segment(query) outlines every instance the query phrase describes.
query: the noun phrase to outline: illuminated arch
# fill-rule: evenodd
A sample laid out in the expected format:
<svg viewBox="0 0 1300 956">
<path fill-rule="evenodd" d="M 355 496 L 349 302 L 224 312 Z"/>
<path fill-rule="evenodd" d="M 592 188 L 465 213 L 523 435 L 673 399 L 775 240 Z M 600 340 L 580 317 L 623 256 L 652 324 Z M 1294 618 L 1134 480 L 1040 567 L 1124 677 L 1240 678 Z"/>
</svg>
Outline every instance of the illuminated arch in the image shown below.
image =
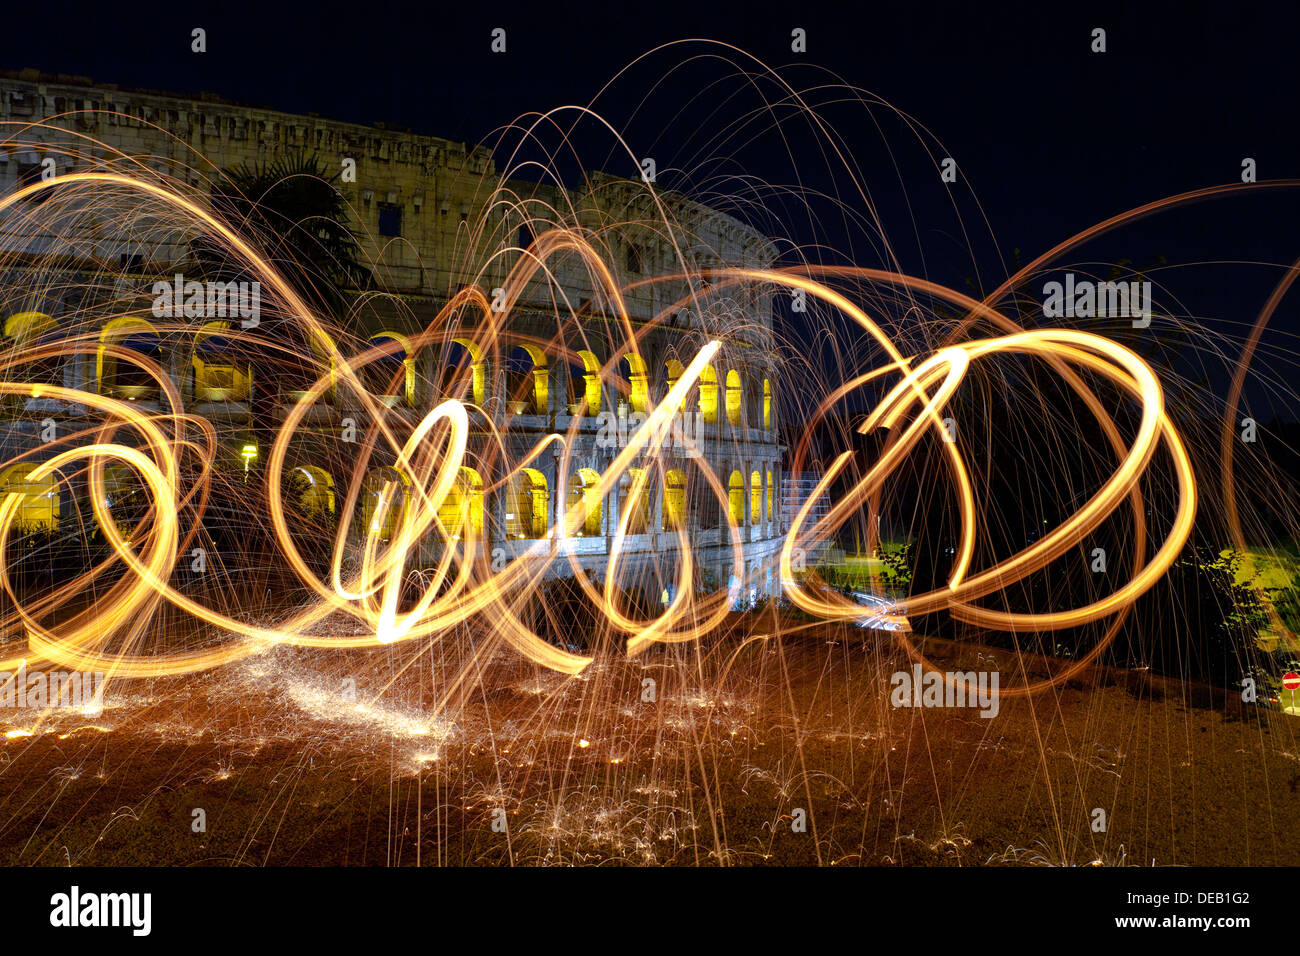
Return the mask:
<svg viewBox="0 0 1300 956">
<path fill-rule="evenodd" d="M 249 401 L 251 397 L 252 366 L 239 361 L 231 349 L 229 340 L 223 333 L 230 331 L 230 322 L 217 321 L 205 324 L 196 334 L 192 363 L 194 375 L 194 397 L 196 402 L 219 401 Z"/>
<path fill-rule="evenodd" d="M 415 375 L 414 360 L 408 337 L 396 332 L 382 331 L 371 336 L 366 344 L 370 347 L 385 346 L 396 342 L 402 348 L 371 361 L 361 369 L 361 377 L 368 391 L 390 405 L 403 402 L 410 407 L 415 406 Z"/>
<path fill-rule="evenodd" d="M 549 405 L 549 372 L 545 354 L 540 347 L 526 342 L 513 347 L 509 361 L 512 374 L 507 384 L 507 396 L 509 401 L 521 403 L 514 410 L 516 414 L 547 414 Z M 519 362 L 517 353 L 525 354 L 530 364 L 529 369 L 519 369 L 515 367 Z M 531 378 L 526 387 L 522 380 Z"/>
<path fill-rule="evenodd" d="M 775 476 L 773 470 L 769 469 L 767 473 L 766 502 L 766 510 L 765 517 L 768 522 L 774 521 Z"/>
<path fill-rule="evenodd" d="M 530 468 L 523 468 L 510 478 L 506 518 L 508 536 L 512 538 L 542 538 L 546 536 L 548 525 L 549 490 L 545 476 L 540 471 Z"/>
<path fill-rule="evenodd" d="M 744 405 L 743 390 L 740 375 L 736 370 L 732 369 L 726 374 L 726 413 L 728 422 L 733 426 L 741 426 Z"/>
<path fill-rule="evenodd" d="M 627 366 L 630 390 L 629 397 L 629 403 L 634 412 L 649 413 L 650 401 L 648 379 L 646 366 L 643 358 L 635 353 L 630 353 L 623 356 L 620 361 Z"/>
<path fill-rule="evenodd" d="M 705 365 L 699 379 L 699 391 L 698 406 L 706 424 L 716 424 L 718 420 L 718 386 L 716 373 L 711 365 Z"/>
<path fill-rule="evenodd" d="M 439 519 L 451 538 L 463 538 L 464 507 L 468 500 L 470 527 L 475 540 L 482 540 L 484 521 L 484 500 L 483 483 L 480 473 L 472 468 L 463 466 L 459 469 L 457 479 L 440 506 L 438 514 Z"/>
<path fill-rule="evenodd" d="M 751 514 L 750 523 L 757 526 L 761 521 L 763 509 L 763 498 L 762 475 L 760 471 L 755 470 L 751 474 Z"/>
<path fill-rule="evenodd" d="M 744 525 L 744 480 L 742 474 L 738 471 L 732 471 L 729 478 L 728 488 L 729 492 L 728 499 L 730 524 L 739 527 Z"/>
<path fill-rule="evenodd" d="M 105 464 L 103 475 L 104 504 L 108 509 L 119 531 L 124 537 L 129 536 L 144 518 L 153 505 L 146 485 L 132 467 L 121 461 L 110 461 Z"/>
<path fill-rule="evenodd" d="M 27 311 L 13 314 L 4 321 L 3 336 L 20 344 L 30 344 L 58 328 L 55 320 L 47 314 L 37 311 Z"/>
<path fill-rule="evenodd" d="M 313 328 L 309 344 L 314 356 L 329 368 L 329 385 L 326 391 L 321 395 L 321 401 L 331 405 L 337 401 L 338 349 L 336 343 L 326 332 Z"/>
<path fill-rule="evenodd" d="M 600 477 L 598 472 L 589 468 L 583 468 L 571 477 L 569 483 L 566 514 L 573 514 L 575 509 L 579 509 L 570 524 L 570 534 L 577 536 L 599 536 L 602 532 L 602 501 L 596 489 Z"/>
<path fill-rule="evenodd" d="M 336 502 L 333 480 L 329 473 L 320 467 L 309 465 L 302 465 L 293 469 L 289 476 L 294 485 L 298 504 L 307 516 L 320 517 L 335 514 Z"/>
<path fill-rule="evenodd" d="M 45 530 L 52 531 L 57 529 L 59 521 L 60 495 L 55 477 L 51 475 L 39 480 L 31 480 L 30 473 L 38 466 L 30 463 L 18 463 L 5 468 L 0 474 L 0 494 L 21 496 L 21 501 L 15 513 L 14 524 L 19 531 Z"/>
<path fill-rule="evenodd" d="M 57 323 L 50 315 L 36 311 L 26 311 L 11 315 L 4 322 L 3 335 L 9 343 L 20 348 L 30 347 L 38 344 L 44 339 L 52 339 L 57 332 Z M 31 363 L 24 363 L 22 378 L 31 385 L 31 397 L 40 399 L 43 385 L 62 385 L 60 361 L 56 356 Z"/>
<path fill-rule="evenodd" d="M 296 329 L 290 341 L 289 354 L 283 356 L 281 367 L 277 371 L 276 381 L 267 383 L 281 401 L 296 402 L 301 400 L 323 375 L 322 369 L 328 369 L 327 385 L 315 401 L 322 405 L 334 405 L 337 401 L 337 386 L 339 351 L 333 339 L 325 331 L 312 328 L 304 330 L 306 338 L 300 338 Z M 304 344 L 306 348 L 305 354 L 301 349 Z"/>
<path fill-rule="evenodd" d="M 368 470 L 362 482 L 362 512 L 365 534 L 378 535 L 381 540 L 390 541 L 396 534 L 409 498 L 409 478 L 398 470 L 388 466 Z"/>
<path fill-rule="evenodd" d="M 650 485 L 647 481 L 636 501 L 628 501 L 624 507 L 629 507 L 631 511 L 627 526 L 627 534 L 643 534 L 648 531 L 650 520 Z M 630 491 L 646 470 L 642 468 L 629 468 L 627 474 L 626 483 L 623 487 L 625 491 Z"/>
<path fill-rule="evenodd" d="M 684 373 L 684 366 L 678 359 L 669 359 L 665 362 L 667 391 L 670 391 L 678 382 Z M 688 396 L 684 396 L 676 411 L 685 411 L 687 406 Z"/>
<path fill-rule="evenodd" d="M 685 524 L 686 516 L 686 475 L 681 469 L 671 469 L 666 472 L 663 496 L 663 531 L 672 530 Z"/>
<path fill-rule="evenodd" d="M 481 407 L 487 400 L 487 371 L 481 347 L 469 338 L 453 338 L 443 350 L 442 360 L 444 384 L 440 391 L 442 398 L 454 398 L 462 401 L 469 400 Z M 467 364 L 470 374 L 467 381 L 469 387 L 465 389 L 465 383 L 457 381 Z M 458 347 L 470 359 L 466 364 L 452 346 Z"/>
<path fill-rule="evenodd" d="M 129 361 L 123 361 L 112 355 L 106 354 L 106 347 L 113 345 L 133 351 L 160 364 L 162 360 L 162 340 L 157 330 L 151 323 L 137 316 L 125 316 L 110 320 L 101 331 L 100 342 L 96 355 L 96 380 L 99 393 L 130 400 L 155 398 L 158 393 L 158 382 L 142 368 Z"/>
<path fill-rule="evenodd" d="M 762 400 L 763 406 L 763 428 L 766 430 L 772 428 L 772 389 L 770 379 L 764 377 L 762 386 L 763 390 Z"/>
<path fill-rule="evenodd" d="M 574 400 L 571 404 L 570 412 L 575 414 L 584 398 L 586 402 L 586 414 L 598 414 L 602 409 L 602 394 L 600 376 L 601 364 L 592 351 L 581 350 L 575 353 L 582 361 L 582 394 L 574 393 Z"/>
</svg>

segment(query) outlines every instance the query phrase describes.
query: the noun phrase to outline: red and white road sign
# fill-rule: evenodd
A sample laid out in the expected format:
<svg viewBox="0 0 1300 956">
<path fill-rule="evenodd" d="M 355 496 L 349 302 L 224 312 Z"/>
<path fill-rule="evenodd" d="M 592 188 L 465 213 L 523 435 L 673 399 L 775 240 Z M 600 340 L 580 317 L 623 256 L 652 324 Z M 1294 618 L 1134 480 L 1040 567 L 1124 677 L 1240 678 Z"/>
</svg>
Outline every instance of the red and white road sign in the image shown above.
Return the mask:
<svg viewBox="0 0 1300 956">
<path fill-rule="evenodd" d="M 1293 672 L 1288 672 L 1282 676 L 1282 684 L 1287 690 L 1294 691 L 1300 688 L 1300 674 Z"/>
</svg>

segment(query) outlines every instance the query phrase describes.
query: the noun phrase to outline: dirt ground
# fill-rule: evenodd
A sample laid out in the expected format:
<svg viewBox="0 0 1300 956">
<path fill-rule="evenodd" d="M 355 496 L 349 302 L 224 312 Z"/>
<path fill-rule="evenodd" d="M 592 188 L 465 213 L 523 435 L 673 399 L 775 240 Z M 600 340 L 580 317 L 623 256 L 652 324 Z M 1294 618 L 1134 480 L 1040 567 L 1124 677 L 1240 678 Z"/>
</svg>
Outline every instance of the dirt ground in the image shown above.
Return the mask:
<svg viewBox="0 0 1300 956">
<path fill-rule="evenodd" d="M 550 674 L 503 654 L 402 658 L 397 651 L 330 656 L 281 649 L 224 671 L 165 681 L 116 685 L 101 716 L 58 710 L 37 723 L 28 712 L 0 711 L 0 829 L 0 862 L 9 865 L 478 865 L 531 864 L 1112 865 L 1276 865 L 1293 863 L 1300 840 L 1300 718 L 1244 706 L 1233 697 L 1130 673 L 1096 671 L 1032 698 L 1002 700 L 996 718 L 972 709 L 891 707 L 888 677 L 911 666 L 888 633 L 819 625 L 784 634 L 725 635 L 709 646 L 659 647 L 632 661 L 610 654 L 579 679 Z M 943 670 L 999 669 L 1004 687 L 1022 679 L 1010 652 L 929 642 L 925 650 Z M 1029 670 L 1043 674 L 1061 662 L 1044 661 Z M 455 681 L 464 666 L 475 679 Z"/>
</svg>

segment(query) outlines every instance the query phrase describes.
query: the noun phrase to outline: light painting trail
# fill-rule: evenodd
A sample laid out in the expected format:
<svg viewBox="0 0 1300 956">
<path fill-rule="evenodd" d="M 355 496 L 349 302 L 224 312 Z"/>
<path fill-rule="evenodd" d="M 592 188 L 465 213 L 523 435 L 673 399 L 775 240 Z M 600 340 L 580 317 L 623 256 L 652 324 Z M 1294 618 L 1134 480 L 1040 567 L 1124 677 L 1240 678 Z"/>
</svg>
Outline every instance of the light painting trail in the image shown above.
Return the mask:
<svg viewBox="0 0 1300 956">
<path fill-rule="evenodd" d="M 317 380 L 297 400 L 267 453 L 265 512 L 286 563 L 316 598 L 282 623 L 257 623 L 182 593 L 173 582 L 204 512 L 215 447 L 201 419 L 183 414 L 169 378 L 158 365 L 128 348 L 110 351 L 118 363 L 134 363 L 155 380 L 167 399 L 156 413 L 97 393 L 23 381 L 21 370 L 54 352 L 94 356 L 99 345 L 78 338 L 9 347 L 0 395 L 21 396 L 40 386 L 47 397 L 92 409 L 103 418 L 98 441 L 68 449 L 57 442 L 35 460 L 31 481 L 88 469 L 95 518 L 114 556 L 59 587 L 59 595 L 88 591 L 118 561 L 128 569 L 93 605 L 57 627 L 43 623 L 44 614 L 25 606 L 5 567 L 5 585 L 15 608 L 0 669 L 47 664 L 106 673 L 115 679 L 176 675 L 222 667 L 281 643 L 334 651 L 420 641 L 431 645 L 456 625 L 478 618 L 521 657 L 564 674 L 581 674 L 593 658 L 548 643 L 518 618 L 517 607 L 561 556 L 553 546 L 637 464 L 636 483 L 665 468 L 659 456 L 675 420 L 720 344 L 715 340 L 702 349 L 587 493 L 521 555 L 492 571 L 464 496 L 457 537 L 440 514 L 466 462 L 469 403 L 452 398 L 427 411 L 405 437 L 395 430 L 360 378 L 364 367 L 384 354 L 382 345 L 351 357 L 338 350 L 329 321 L 314 312 L 256 247 L 165 182 L 117 173 L 77 173 L 28 186 L 0 202 L 2 216 L 48 190 L 84 199 L 113 190 L 138 193 L 156 215 L 219 238 L 321 348 Z M 806 587 L 792 567 L 793 553 L 830 539 L 855 512 L 876 507 L 883 484 L 922 442 L 941 441 L 961 519 L 959 550 L 946 587 L 897 600 L 889 616 L 895 623 L 943 608 L 963 620 L 1000 631 L 1037 633 L 1080 626 L 1119 616 L 1165 572 L 1188 538 L 1197 504 L 1189 455 L 1164 409 L 1161 386 L 1148 366 L 1131 351 L 1099 335 L 1065 329 L 1022 329 L 995 309 L 997 294 L 985 303 L 897 272 L 840 268 L 837 277 L 898 286 L 945 298 L 970 314 L 1015 332 L 949 344 L 928 355 L 907 355 L 860 306 L 806 270 L 712 270 L 699 275 L 673 272 L 638 284 L 705 279 L 722 285 L 798 289 L 838 310 L 874 340 L 885 361 L 828 391 L 823 410 L 873 381 L 889 388 L 859 430 L 887 429 L 891 437 L 884 453 L 819 522 L 808 523 L 811 498 L 795 518 L 780 555 L 780 583 L 792 604 L 822 621 L 859 620 L 862 606 Z M 972 565 L 980 530 L 963 440 L 945 440 L 941 418 L 973 366 L 998 355 L 1030 355 L 1056 369 L 1092 408 L 1117 445 L 1119 464 L 1101 487 L 1065 521 L 1025 549 L 986 568 Z M 385 445 L 393 451 L 403 482 L 384 486 L 354 573 L 343 570 L 365 455 L 347 485 L 329 578 L 318 576 L 299 551 L 281 492 L 288 448 L 316 401 L 335 387 L 352 391 L 375 422 L 361 446 Z M 1142 564 L 1140 529 L 1137 566 L 1130 578 L 1088 606 L 1035 614 L 1000 612 L 975 603 L 1059 559 L 1129 499 L 1140 517 L 1139 479 L 1155 455 L 1167 456 L 1176 474 L 1176 510 L 1156 552 Z M 585 594 L 635 655 L 654 643 L 694 641 L 714 630 L 731 610 L 727 590 L 699 596 L 692 586 L 691 544 L 685 529 L 676 529 L 679 577 L 667 608 L 650 620 L 621 612 L 614 597 L 624 536 L 634 509 L 622 514 L 603 589 L 573 566 Z M 505 308 L 494 308 L 478 288 L 456 295 L 411 349 L 435 343 L 463 312 L 476 313 L 475 346 L 488 353 L 509 330 L 512 300 L 562 251 L 577 254 L 598 277 L 627 337 L 623 351 L 637 356 L 638 342 L 613 273 L 578 229 L 556 228 L 541 234 L 507 279 Z M 213 648 L 138 653 L 133 645 L 162 601 L 229 637 Z M 151 506 L 147 519 L 125 536 L 106 503 L 104 468 L 114 463 L 127 465 L 146 486 Z M 1109 381 L 1141 411 L 1141 425 L 1127 449 L 1078 372 Z M 313 626 L 336 612 L 358 621 L 363 633 L 345 637 L 314 634 Z M 0 551 L 12 532 L 22 495 L 10 494 L 0 506 Z M 572 435 L 554 432 L 537 443 L 518 468 L 558 443 L 562 455 Z M 1089 663 L 1106 647 L 1103 639 L 1087 657 L 1038 687 L 1058 683 Z M 851 456 L 845 452 L 827 470 L 817 493 L 830 489 Z M 725 513 L 728 504 L 725 477 L 709 472 L 707 481 Z M 745 575 L 738 527 L 730 525 L 738 579 Z M 439 542 L 437 564 L 421 567 L 421 544 Z M 418 571 L 422 592 L 402 610 L 401 597 Z M 182 479 L 182 460 L 200 463 L 196 477 Z M 380 538 L 395 511 L 395 534 Z"/>
</svg>

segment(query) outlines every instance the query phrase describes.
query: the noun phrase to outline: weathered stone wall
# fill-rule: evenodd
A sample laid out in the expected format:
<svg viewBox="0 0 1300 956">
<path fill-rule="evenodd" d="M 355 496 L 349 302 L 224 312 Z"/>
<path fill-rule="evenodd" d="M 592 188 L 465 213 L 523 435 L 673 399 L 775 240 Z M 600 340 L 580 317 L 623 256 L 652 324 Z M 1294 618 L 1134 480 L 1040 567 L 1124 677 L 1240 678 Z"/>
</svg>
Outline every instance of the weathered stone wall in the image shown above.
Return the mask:
<svg viewBox="0 0 1300 956">
<path fill-rule="evenodd" d="M 653 276 L 729 266 L 764 267 L 774 259 L 773 244 L 743 223 L 683 197 L 663 193 L 657 206 L 642 184 L 595 173 L 575 190 L 499 178 L 488 150 L 394 129 L 374 128 L 170 94 L 118 90 L 65 78 L 0 75 L 0 122 L 49 124 L 58 128 L 5 126 L 0 141 L 0 193 L 11 191 L 47 156 L 54 156 L 60 173 L 89 170 L 106 151 L 70 134 L 89 136 L 203 191 L 222 169 L 260 163 L 304 151 L 329 164 L 355 159 L 357 182 L 340 184 L 355 217 L 351 224 L 388 295 L 360 296 L 339 349 L 354 355 L 377 333 L 413 336 L 430 325 L 451 294 L 470 283 L 489 293 L 524 253 L 515 248 L 557 222 L 581 227 L 622 285 Z M 686 366 L 709 339 L 724 343 L 715 361 L 717 421 L 686 429 L 700 440 L 694 451 L 671 450 L 660 460 L 685 476 L 689 540 L 697 561 L 724 587 L 731 576 L 728 510 L 707 488 L 700 467 L 705 462 L 727 486 L 734 472 L 742 482 L 740 509 L 748 585 L 770 594 L 775 588 L 773 561 L 780 544 L 781 453 L 774 420 L 779 371 L 771 351 L 771 295 L 751 293 L 749 285 L 714 293 L 694 277 L 633 287 L 625 298 L 645 367 L 645 398 L 652 407 L 668 390 L 670 358 Z M 633 414 L 630 366 L 610 360 L 625 343 L 608 301 L 599 302 L 588 264 L 572 254 L 547 259 L 553 278 L 531 281 L 512 314 L 498 354 L 484 358 L 487 393 L 481 409 L 471 409 L 471 458 L 489 442 L 486 418 L 506 434 L 509 457 L 517 461 L 545 434 L 575 432 L 568 469 L 550 452 L 534 463 L 547 485 L 547 527 L 557 524 L 580 469 L 605 470 L 620 449 L 597 441 L 610 419 L 570 414 L 586 392 L 575 350 L 587 349 L 601 366 L 601 410 L 612 416 Z M 193 380 L 194 329 L 181 326 L 160 330 L 163 367 L 177 386 L 183 407 L 220 425 L 223 468 L 243 467 L 238 450 L 257 440 L 251 402 L 198 402 Z M 130 255 L 114 288 L 96 293 L 113 300 L 106 313 L 146 308 L 151 283 L 183 267 L 188 251 L 184 242 L 145 244 L 111 233 L 95 235 L 96 256 L 109 262 Z M 357 397 L 341 390 L 336 401 L 319 403 L 299 429 L 288 465 L 317 465 L 342 480 L 351 467 L 341 436 L 350 423 L 363 435 L 371 423 Z M 0 277 L 2 311 L 36 310 L 56 318 L 88 312 L 74 262 L 60 276 L 18 268 Z M 41 448 L 40 423 L 54 419 L 62 430 L 80 430 L 94 419 L 85 408 L 35 399 L 10 402 L 0 436 L 4 458 Z M 626 498 L 626 487 L 612 491 L 602 503 L 600 535 L 558 536 L 545 544 L 557 575 L 571 573 L 563 553 L 572 553 L 589 573 L 602 573 Z M 645 528 L 625 541 L 629 572 L 642 562 L 668 573 L 679 543 L 665 524 L 663 477 L 655 474 Z M 437 390 L 444 355 L 434 347 L 407 358 L 414 390 L 385 414 L 399 433 L 446 396 Z M 513 346 L 523 342 L 540 349 L 545 396 L 539 408 L 525 376 L 525 395 L 507 394 L 506 366 Z M 514 555 L 538 544 L 503 537 L 509 503 L 500 492 L 483 502 L 496 547 Z M 65 360 L 58 374 L 64 386 L 94 391 L 99 388 L 92 356 Z M 734 369 L 744 394 L 737 422 L 727 420 L 727 376 Z M 400 236 L 380 236 L 381 210 L 400 216 Z M 74 164 L 60 148 L 73 143 L 92 154 Z M 772 391 L 772 416 L 764 421 L 764 380 Z M 700 406 L 698 388 L 685 405 L 692 414 Z M 370 466 L 393 464 L 380 453 Z"/>
</svg>

